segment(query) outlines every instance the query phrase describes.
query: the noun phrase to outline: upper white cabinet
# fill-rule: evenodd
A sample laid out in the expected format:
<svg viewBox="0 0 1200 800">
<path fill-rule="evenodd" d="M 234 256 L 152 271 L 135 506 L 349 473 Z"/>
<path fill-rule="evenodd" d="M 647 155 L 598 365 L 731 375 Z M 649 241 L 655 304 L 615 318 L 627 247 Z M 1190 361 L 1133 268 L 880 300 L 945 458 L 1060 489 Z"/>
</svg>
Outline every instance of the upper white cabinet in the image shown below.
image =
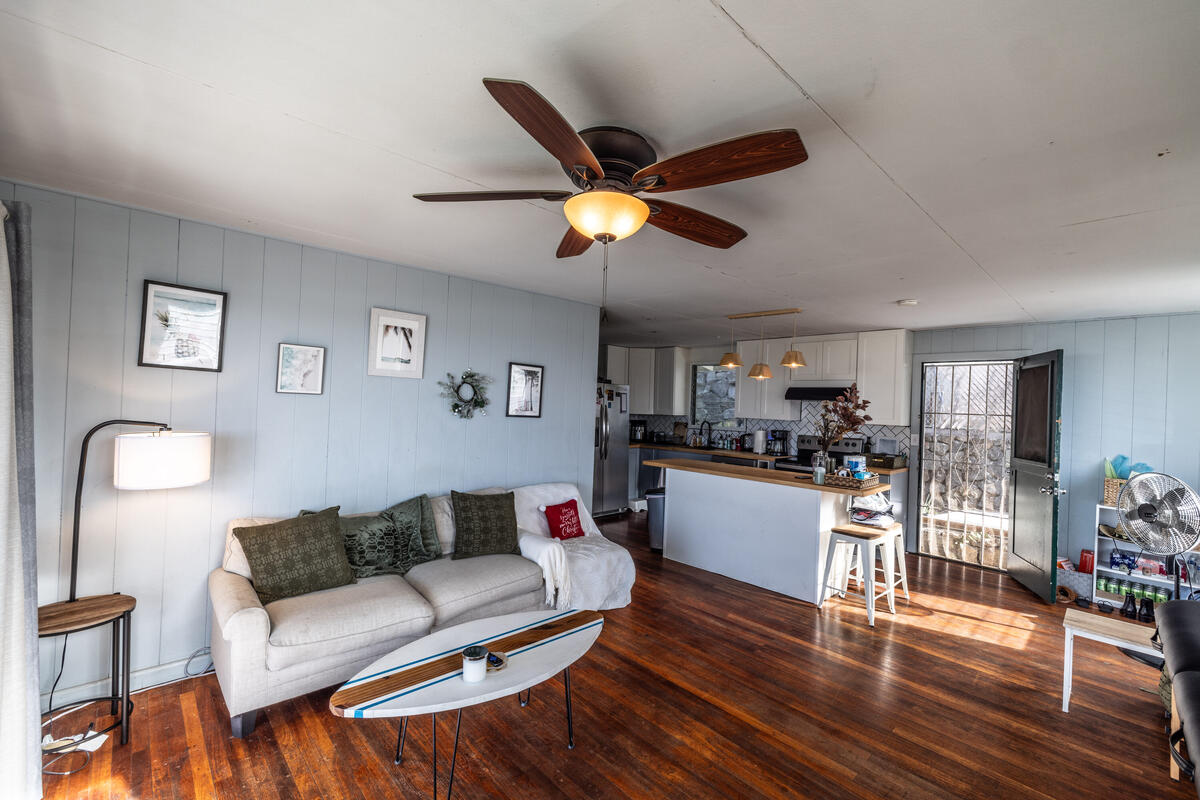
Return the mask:
<svg viewBox="0 0 1200 800">
<path fill-rule="evenodd" d="M 857 343 L 857 383 L 861 397 L 871 402 L 867 412 L 872 418 L 872 424 L 906 426 L 910 424 L 910 402 L 912 335 L 908 330 L 885 330 L 859 333 Z"/>
<path fill-rule="evenodd" d="M 630 414 L 647 415 L 654 413 L 655 389 L 655 350 L 648 348 L 628 348 L 627 353 L 627 381 L 630 388 Z"/>
<path fill-rule="evenodd" d="M 660 415 L 683 416 L 689 413 L 690 392 L 689 388 L 690 352 L 687 348 L 677 347 L 666 347 L 653 350 L 654 362 L 653 413 Z"/>
<path fill-rule="evenodd" d="M 818 341 L 786 340 L 787 344 L 800 351 L 804 358 L 806 366 L 798 368 L 788 369 L 790 381 L 805 381 L 821 379 L 823 360 L 823 349 Z"/>
<path fill-rule="evenodd" d="M 601 359 L 599 376 L 619 385 L 629 383 L 628 360 L 629 349 L 624 347 L 608 345 L 600 349 Z"/>
<path fill-rule="evenodd" d="M 858 343 L 856 339 L 821 340 L 820 345 L 821 355 L 820 380 L 837 380 L 849 382 L 855 381 L 857 376 Z"/>
</svg>

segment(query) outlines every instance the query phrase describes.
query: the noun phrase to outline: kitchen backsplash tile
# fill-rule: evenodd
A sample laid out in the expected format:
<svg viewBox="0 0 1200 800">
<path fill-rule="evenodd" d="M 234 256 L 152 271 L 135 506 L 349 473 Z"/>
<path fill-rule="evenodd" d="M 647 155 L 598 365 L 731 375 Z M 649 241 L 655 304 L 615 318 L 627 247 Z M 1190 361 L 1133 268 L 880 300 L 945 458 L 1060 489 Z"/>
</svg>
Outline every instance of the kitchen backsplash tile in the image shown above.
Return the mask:
<svg viewBox="0 0 1200 800">
<path fill-rule="evenodd" d="M 821 404 L 817 401 L 803 401 L 802 406 L 802 420 L 737 419 L 737 428 L 718 428 L 719 431 L 745 432 L 759 430 L 786 429 L 791 432 L 790 445 L 791 453 L 795 452 L 797 436 L 815 435 Z M 861 436 L 873 440 L 879 437 L 898 439 L 900 453 L 907 456 L 909 448 L 909 426 L 864 425 Z M 646 419 L 648 433 L 673 434 L 674 425 L 678 422 L 689 423 L 689 418 L 684 416 L 649 415 L 640 416 L 636 419 Z M 697 426 L 689 426 L 689 430 L 694 430 Z"/>
</svg>

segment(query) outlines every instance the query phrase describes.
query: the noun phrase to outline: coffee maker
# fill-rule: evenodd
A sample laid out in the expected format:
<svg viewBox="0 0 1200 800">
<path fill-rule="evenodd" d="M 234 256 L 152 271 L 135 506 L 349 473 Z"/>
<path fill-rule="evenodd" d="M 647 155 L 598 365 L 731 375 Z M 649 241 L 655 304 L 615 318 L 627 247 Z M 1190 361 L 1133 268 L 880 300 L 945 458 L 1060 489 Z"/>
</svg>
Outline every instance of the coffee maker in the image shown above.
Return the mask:
<svg viewBox="0 0 1200 800">
<path fill-rule="evenodd" d="M 789 441 L 790 431 L 786 429 L 773 429 L 768 431 L 768 436 L 766 444 L 766 452 L 768 455 L 785 456 L 789 455 Z"/>
</svg>

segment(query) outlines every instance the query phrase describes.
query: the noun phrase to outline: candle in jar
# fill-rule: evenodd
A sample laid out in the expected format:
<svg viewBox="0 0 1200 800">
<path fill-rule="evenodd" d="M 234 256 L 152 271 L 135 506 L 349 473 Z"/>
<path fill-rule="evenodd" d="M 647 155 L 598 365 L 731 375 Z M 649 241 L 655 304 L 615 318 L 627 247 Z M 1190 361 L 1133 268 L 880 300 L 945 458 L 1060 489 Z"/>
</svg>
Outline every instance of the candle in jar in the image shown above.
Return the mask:
<svg viewBox="0 0 1200 800">
<path fill-rule="evenodd" d="M 463 662 L 463 670 L 462 674 L 464 682 L 471 683 L 477 683 L 483 681 L 486 675 L 488 650 L 483 645 L 472 645 L 462 650 Z"/>
</svg>

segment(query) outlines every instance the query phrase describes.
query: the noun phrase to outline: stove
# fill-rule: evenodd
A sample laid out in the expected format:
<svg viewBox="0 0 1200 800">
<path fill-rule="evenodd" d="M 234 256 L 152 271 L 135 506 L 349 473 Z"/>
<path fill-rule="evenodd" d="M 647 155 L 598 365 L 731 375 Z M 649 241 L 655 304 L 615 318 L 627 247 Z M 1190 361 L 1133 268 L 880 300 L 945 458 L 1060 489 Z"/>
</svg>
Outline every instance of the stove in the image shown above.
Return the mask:
<svg viewBox="0 0 1200 800">
<path fill-rule="evenodd" d="M 811 458 L 819 449 L 819 444 L 815 436 L 798 436 L 796 440 L 797 444 L 797 454 L 792 458 L 775 460 L 775 468 L 797 472 L 812 473 Z M 829 448 L 830 460 L 840 463 L 842 457 L 848 455 L 856 455 L 864 453 L 866 439 L 846 437 Z"/>
</svg>

